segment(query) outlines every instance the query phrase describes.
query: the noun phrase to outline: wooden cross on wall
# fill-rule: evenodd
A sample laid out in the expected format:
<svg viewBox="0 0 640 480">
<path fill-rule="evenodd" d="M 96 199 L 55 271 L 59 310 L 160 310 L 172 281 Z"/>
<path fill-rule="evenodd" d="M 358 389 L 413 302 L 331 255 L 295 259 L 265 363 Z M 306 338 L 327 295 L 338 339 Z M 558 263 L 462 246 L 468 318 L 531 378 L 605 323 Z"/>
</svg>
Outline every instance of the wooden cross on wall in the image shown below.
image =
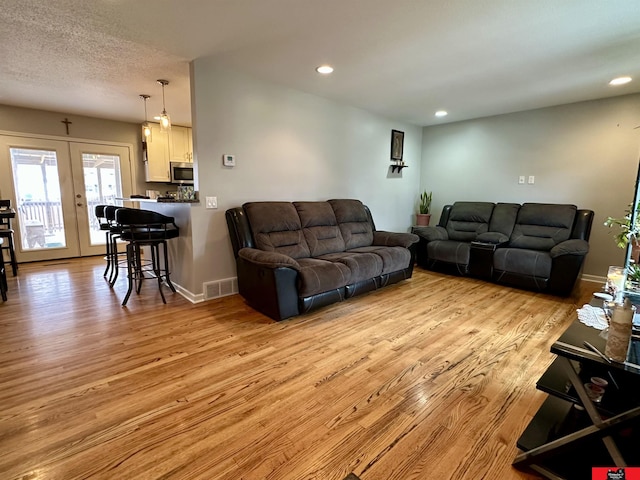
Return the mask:
<svg viewBox="0 0 640 480">
<path fill-rule="evenodd" d="M 69 125 L 73 123 L 74 122 L 69 121 L 68 118 L 66 118 L 60 123 L 64 123 L 66 128 L 66 134 L 69 135 Z"/>
</svg>

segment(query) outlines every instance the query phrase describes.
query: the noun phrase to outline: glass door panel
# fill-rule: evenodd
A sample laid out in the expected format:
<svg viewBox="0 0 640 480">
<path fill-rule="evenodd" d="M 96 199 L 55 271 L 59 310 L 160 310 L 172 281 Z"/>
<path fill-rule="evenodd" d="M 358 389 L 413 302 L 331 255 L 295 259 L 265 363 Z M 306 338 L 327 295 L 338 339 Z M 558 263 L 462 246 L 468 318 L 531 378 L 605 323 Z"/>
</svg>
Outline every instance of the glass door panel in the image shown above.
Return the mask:
<svg viewBox="0 0 640 480">
<path fill-rule="evenodd" d="M 74 171 L 74 186 L 78 219 L 78 227 L 81 255 L 92 255 L 105 253 L 105 232 L 100 230 L 95 214 L 95 205 L 122 205 L 122 202 L 115 199 L 130 196 L 132 192 L 129 149 L 125 147 L 80 143 L 71 142 L 70 148 L 72 164 Z"/>
<path fill-rule="evenodd" d="M 16 253 L 19 262 L 73 257 L 80 254 L 73 200 L 73 187 L 68 142 L 20 137 L 0 136 L 0 171 L 10 173 L 6 175 L 0 175 L 0 191 L 3 197 L 12 199 L 12 205 L 17 213 L 12 226 L 15 232 Z"/>
<path fill-rule="evenodd" d="M 20 229 L 21 247 L 23 251 L 42 249 L 66 247 L 67 243 L 65 238 L 64 219 L 62 208 L 57 156 L 55 150 L 43 150 L 12 147 L 10 151 L 15 193 L 19 206 L 18 210 Z"/>
</svg>

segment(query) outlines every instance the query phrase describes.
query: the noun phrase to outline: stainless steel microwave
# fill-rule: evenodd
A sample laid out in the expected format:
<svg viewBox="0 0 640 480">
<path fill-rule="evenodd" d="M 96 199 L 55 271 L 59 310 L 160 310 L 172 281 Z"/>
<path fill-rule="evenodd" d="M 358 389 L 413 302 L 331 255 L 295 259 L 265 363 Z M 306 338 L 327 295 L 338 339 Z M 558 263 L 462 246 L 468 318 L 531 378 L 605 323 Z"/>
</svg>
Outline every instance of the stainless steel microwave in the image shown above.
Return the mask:
<svg viewBox="0 0 640 480">
<path fill-rule="evenodd" d="M 194 177 L 193 164 L 186 162 L 170 162 L 170 170 L 171 182 L 172 184 L 189 185 L 194 185 Z"/>
</svg>

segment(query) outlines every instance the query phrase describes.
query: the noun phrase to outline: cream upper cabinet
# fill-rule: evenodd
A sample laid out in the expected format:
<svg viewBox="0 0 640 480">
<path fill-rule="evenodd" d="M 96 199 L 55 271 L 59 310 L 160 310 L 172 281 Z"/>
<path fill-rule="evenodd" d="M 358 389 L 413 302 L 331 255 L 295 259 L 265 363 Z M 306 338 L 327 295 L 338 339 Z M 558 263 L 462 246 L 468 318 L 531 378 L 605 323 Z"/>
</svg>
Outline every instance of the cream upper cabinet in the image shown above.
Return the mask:
<svg viewBox="0 0 640 480">
<path fill-rule="evenodd" d="M 170 182 L 169 159 L 169 133 L 161 131 L 159 124 L 151 123 L 151 135 L 147 139 L 147 157 L 145 163 L 146 182 Z"/>
<path fill-rule="evenodd" d="M 191 128 L 178 126 L 172 126 L 170 135 L 171 139 L 170 146 L 170 161 L 185 162 L 193 162 L 191 134 Z"/>
<path fill-rule="evenodd" d="M 170 175 L 169 162 L 193 162 L 192 145 L 192 129 L 187 127 L 177 126 L 172 126 L 169 132 L 162 132 L 158 123 L 150 123 L 151 131 L 151 135 L 147 140 L 147 153 L 145 165 L 146 182 L 170 182 Z"/>
</svg>

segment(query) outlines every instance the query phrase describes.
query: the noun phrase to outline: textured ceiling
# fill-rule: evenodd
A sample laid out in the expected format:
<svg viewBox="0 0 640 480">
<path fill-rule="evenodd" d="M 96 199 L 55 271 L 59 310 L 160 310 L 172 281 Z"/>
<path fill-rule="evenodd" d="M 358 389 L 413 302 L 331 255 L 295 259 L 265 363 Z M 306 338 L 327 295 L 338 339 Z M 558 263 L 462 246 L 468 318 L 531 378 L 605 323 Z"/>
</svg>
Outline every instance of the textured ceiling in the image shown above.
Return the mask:
<svg viewBox="0 0 640 480">
<path fill-rule="evenodd" d="M 0 12 L 0 103 L 137 122 L 143 119 L 142 93 L 153 95 L 148 104 L 150 115 L 161 110 L 161 89 L 154 80 L 165 77 L 171 83 L 166 89 L 166 107 L 176 124 L 190 125 L 189 61 L 200 56 L 214 55 L 234 68 L 254 76 L 359 107 L 392 118 L 421 125 L 427 125 L 624 94 L 640 92 L 640 0 L 628 0 L 328 0 L 3 0 Z M 612 77 L 625 74 L 637 79 L 629 85 L 615 88 L 606 85 Z M 327 62 L 337 69 L 331 77 L 321 77 L 314 72 L 315 65 Z M 447 109 L 451 114 L 442 121 L 432 116 L 436 109 Z"/>
</svg>

